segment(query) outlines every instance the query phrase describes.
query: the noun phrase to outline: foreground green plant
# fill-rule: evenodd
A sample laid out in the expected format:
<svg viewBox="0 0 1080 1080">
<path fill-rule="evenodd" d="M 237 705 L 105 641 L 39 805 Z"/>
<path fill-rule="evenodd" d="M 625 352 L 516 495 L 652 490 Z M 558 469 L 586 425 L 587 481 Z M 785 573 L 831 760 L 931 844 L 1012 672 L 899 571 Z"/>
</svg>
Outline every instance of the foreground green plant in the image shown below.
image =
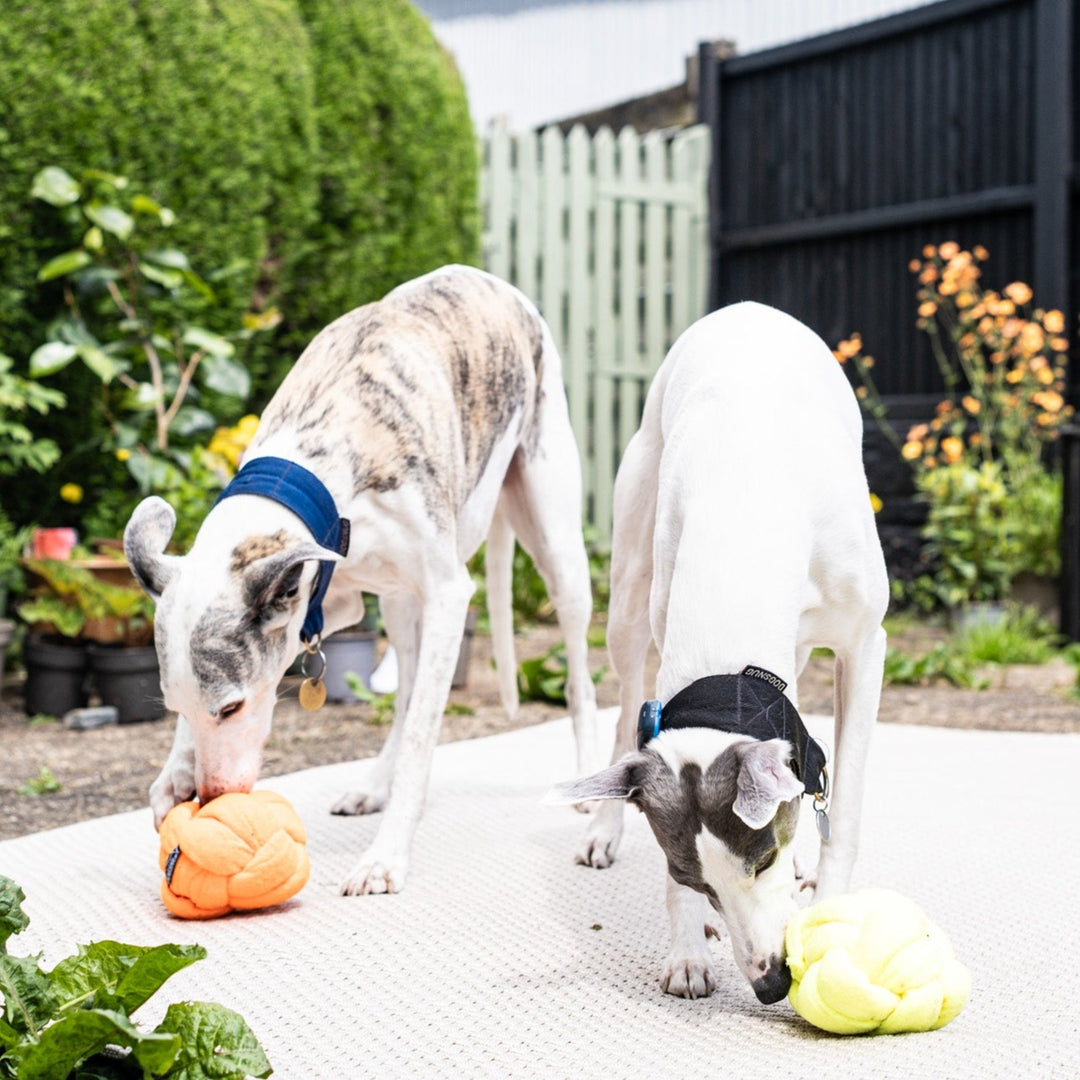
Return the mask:
<svg viewBox="0 0 1080 1080">
<path fill-rule="evenodd" d="M 955 641 L 955 649 L 971 664 L 1007 664 L 1040 665 L 1046 663 L 1059 654 L 1061 636 L 1041 615 L 1035 608 L 1008 604 L 1002 618 L 996 622 L 972 626 L 958 635 Z"/>
<path fill-rule="evenodd" d="M 944 681 L 960 688 L 984 688 L 985 682 L 977 678 L 970 662 L 958 654 L 946 643 L 938 643 L 925 652 L 917 655 L 906 654 L 893 647 L 887 648 L 883 680 L 885 685 L 924 685 L 937 681 Z"/>
<path fill-rule="evenodd" d="M 0 1021 L 0 1077 L 21 1080 L 239 1080 L 251 1076 L 263 1078 L 273 1072 L 263 1050 L 242 1016 L 216 1003 L 190 1002 L 170 1005 L 162 1022 L 151 1032 L 143 1029 L 130 1018 L 170 976 L 207 955 L 203 946 L 166 945 L 147 947 L 102 940 L 83 947 L 47 972 L 39 966 L 40 956 L 10 956 L 6 942 L 30 923 L 21 907 L 26 895 L 13 880 L 0 875 L 0 995 L 5 1006 Z"/>
</svg>

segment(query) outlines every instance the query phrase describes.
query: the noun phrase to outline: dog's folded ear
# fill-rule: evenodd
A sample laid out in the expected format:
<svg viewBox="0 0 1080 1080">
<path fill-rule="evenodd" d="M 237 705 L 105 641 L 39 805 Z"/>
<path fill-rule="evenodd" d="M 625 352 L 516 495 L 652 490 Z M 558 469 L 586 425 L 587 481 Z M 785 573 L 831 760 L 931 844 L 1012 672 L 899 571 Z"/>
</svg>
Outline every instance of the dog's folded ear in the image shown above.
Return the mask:
<svg viewBox="0 0 1080 1080">
<path fill-rule="evenodd" d="M 175 530 L 176 518 L 173 508 L 163 499 L 157 496 L 149 496 L 137 505 L 124 531 L 124 551 L 131 569 L 143 590 L 156 601 L 177 571 L 178 557 L 163 554 Z"/>
<path fill-rule="evenodd" d="M 731 809 L 751 829 L 762 829 L 771 822 L 781 804 L 801 795 L 805 789 L 790 767 L 792 747 L 786 740 L 774 739 L 760 742 L 756 741 L 738 745 L 740 764 L 737 779 L 737 796 Z"/>
<path fill-rule="evenodd" d="M 248 608 L 263 617 L 279 614 L 289 616 L 301 602 L 306 603 L 308 598 L 300 596 L 301 578 L 305 564 L 309 562 L 340 562 L 341 555 L 310 542 L 303 542 L 276 553 L 256 560 L 245 569 L 243 587 L 245 602 Z"/>
<path fill-rule="evenodd" d="M 598 799 L 633 799 L 637 793 L 636 772 L 643 760 L 641 754 L 633 753 L 627 755 L 617 763 L 593 775 L 557 784 L 541 800 L 548 805 L 560 805 L 575 804 Z"/>
</svg>

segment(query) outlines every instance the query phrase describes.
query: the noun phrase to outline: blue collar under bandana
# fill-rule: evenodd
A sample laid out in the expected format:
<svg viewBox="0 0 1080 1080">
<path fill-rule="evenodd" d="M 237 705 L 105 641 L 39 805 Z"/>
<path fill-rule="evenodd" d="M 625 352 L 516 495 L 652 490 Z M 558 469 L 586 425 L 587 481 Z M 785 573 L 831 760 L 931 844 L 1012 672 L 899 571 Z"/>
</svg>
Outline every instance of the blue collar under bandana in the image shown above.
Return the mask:
<svg viewBox="0 0 1080 1080">
<path fill-rule="evenodd" d="M 304 467 L 283 458 L 264 456 L 254 458 L 245 464 L 221 493 L 215 503 L 232 496 L 244 494 L 259 495 L 273 499 L 297 515 L 303 522 L 319 545 L 343 556 L 349 551 L 350 521 L 340 518 L 333 498 L 318 477 Z M 333 561 L 321 561 L 301 633 L 301 638 L 306 644 L 315 641 L 321 634 L 323 626 L 322 604 L 335 566 Z"/>
<path fill-rule="evenodd" d="M 710 676 L 697 680 L 676 694 L 665 706 L 654 700 L 646 701 L 639 713 L 638 744 L 640 750 L 661 731 L 692 727 L 707 727 L 762 740 L 781 738 L 793 745 L 792 767 L 807 793 L 824 800 L 828 787 L 825 752 L 809 734 L 796 709 L 784 693 L 787 683 L 761 667 L 749 666 L 739 674 Z"/>
</svg>

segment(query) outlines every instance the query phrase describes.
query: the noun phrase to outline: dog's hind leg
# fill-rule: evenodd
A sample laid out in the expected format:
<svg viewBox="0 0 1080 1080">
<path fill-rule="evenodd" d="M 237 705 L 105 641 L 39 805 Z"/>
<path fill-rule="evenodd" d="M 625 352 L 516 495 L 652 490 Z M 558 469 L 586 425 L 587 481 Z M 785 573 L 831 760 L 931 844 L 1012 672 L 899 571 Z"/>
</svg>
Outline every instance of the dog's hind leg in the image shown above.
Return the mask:
<svg viewBox="0 0 1080 1080">
<path fill-rule="evenodd" d="M 653 540 L 656 486 L 655 457 L 649 453 L 645 437 L 639 434 L 631 440 L 624 455 L 615 489 L 611 576 L 611 593 L 607 629 L 607 643 L 610 660 L 619 682 L 620 708 L 612 757 L 612 765 L 636 747 L 636 721 L 644 696 L 644 669 L 651 638 L 649 604 L 652 581 Z M 575 861 L 600 869 L 613 864 L 623 832 L 624 808 L 623 800 L 604 800 L 590 820 Z"/>
<path fill-rule="evenodd" d="M 516 715 L 519 704 L 514 643 L 512 581 L 515 537 L 512 528 L 500 507 L 495 513 L 487 539 L 485 562 L 488 613 L 490 622 L 492 649 L 496 667 L 500 698 L 510 720 Z"/>
<path fill-rule="evenodd" d="M 879 706 L 886 645 L 886 631 L 876 626 L 850 651 L 836 650 L 834 708 L 835 715 L 834 760 L 831 764 L 831 784 L 830 805 L 831 839 L 822 842 L 817 874 L 815 899 L 821 899 L 847 891 L 857 853 L 867 754 Z"/>
<path fill-rule="evenodd" d="M 381 597 L 380 605 L 388 636 L 397 653 L 398 685 L 394 702 L 394 719 L 391 729 L 370 770 L 363 787 L 351 790 L 341 797 L 333 806 L 332 813 L 346 815 L 366 814 L 382 810 L 388 801 L 404 724 L 404 718 L 415 681 L 420 628 L 418 603 L 406 594 Z"/>
<path fill-rule="evenodd" d="M 568 669 L 567 698 L 577 743 L 578 775 L 588 775 L 601 764 L 596 721 L 595 689 L 588 668 L 587 637 L 592 611 L 592 601 L 588 559 L 582 535 L 580 460 L 570 425 L 565 400 L 560 387 L 559 394 L 547 394 L 538 421 L 542 429 L 537 452 L 531 454 L 522 446 L 515 456 L 505 479 L 501 504 L 511 526 L 543 578 L 556 611 L 565 642 Z"/>
</svg>

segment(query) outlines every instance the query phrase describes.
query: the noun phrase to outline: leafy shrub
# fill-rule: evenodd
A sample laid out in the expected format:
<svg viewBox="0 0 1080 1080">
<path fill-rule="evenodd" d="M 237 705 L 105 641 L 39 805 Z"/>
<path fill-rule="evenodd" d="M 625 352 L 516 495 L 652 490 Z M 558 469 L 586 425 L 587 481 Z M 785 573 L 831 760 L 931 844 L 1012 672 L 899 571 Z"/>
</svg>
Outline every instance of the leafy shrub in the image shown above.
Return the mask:
<svg viewBox="0 0 1080 1080">
<path fill-rule="evenodd" d="M 241 1080 L 248 1076 L 267 1077 L 272 1070 L 263 1050 L 243 1018 L 218 1003 L 188 1002 L 170 1005 L 160 1025 L 148 1032 L 130 1018 L 171 976 L 206 956 L 206 949 L 197 945 L 135 946 L 105 940 L 86 945 L 45 972 L 35 956 L 16 957 L 7 952 L 7 941 L 30 923 L 22 907 L 25 895 L 14 881 L 0 875 L 0 994 L 5 1006 L 0 1021 L 0 1077 L 22 1080 L 121 1080 L 126 1077 L 154 1077 L 160 1080 Z"/>
<path fill-rule="evenodd" d="M 915 581 L 912 598 L 924 605 L 954 606 L 973 600 L 996 600 L 1006 597 L 1014 577 L 1024 572 L 1053 576 L 1059 571 L 1060 475 L 1046 465 L 1047 449 L 1072 413 L 1063 396 L 1068 343 L 1063 312 L 1034 307 L 1031 287 L 1017 280 L 999 291 L 982 286 L 980 264 L 989 256 L 984 248 L 965 251 L 952 241 L 936 246 L 930 245 L 908 267 L 919 278 L 917 324 L 929 336 L 946 391 L 931 422 L 913 426 L 903 441 L 894 433 L 872 377 L 873 358 L 865 353 L 859 334 L 841 342 L 834 353 L 842 364 L 850 361 L 858 376 L 857 395 L 914 470 L 915 486 L 929 507 L 924 536 L 930 572 Z"/>
<path fill-rule="evenodd" d="M 1037 609 L 1018 605 L 1007 605 L 1001 620 L 974 625 L 960 633 L 955 640 L 955 648 L 966 660 L 974 664 L 1044 664 L 1059 653 L 1060 635 L 1042 616 Z"/>
<path fill-rule="evenodd" d="M 920 655 L 910 655 L 890 646 L 886 652 L 884 671 L 884 684 L 889 685 L 924 685 L 937 681 L 944 681 L 961 688 L 982 688 L 983 684 L 976 679 L 972 664 L 959 654 L 947 643 L 939 642 Z"/>
<path fill-rule="evenodd" d="M 317 329 L 352 308 L 380 297 L 396 285 L 448 262 L 473 262 L 479 257 L 478 150 L 462 81 L 450 57 L 439 46 L 426 20 L 405 0 L 296 0 L 309 35 L 318 109 L 318 218 L 299 272 L 297 288 L 282 307 L 299 346 Z"/>
</svg>

